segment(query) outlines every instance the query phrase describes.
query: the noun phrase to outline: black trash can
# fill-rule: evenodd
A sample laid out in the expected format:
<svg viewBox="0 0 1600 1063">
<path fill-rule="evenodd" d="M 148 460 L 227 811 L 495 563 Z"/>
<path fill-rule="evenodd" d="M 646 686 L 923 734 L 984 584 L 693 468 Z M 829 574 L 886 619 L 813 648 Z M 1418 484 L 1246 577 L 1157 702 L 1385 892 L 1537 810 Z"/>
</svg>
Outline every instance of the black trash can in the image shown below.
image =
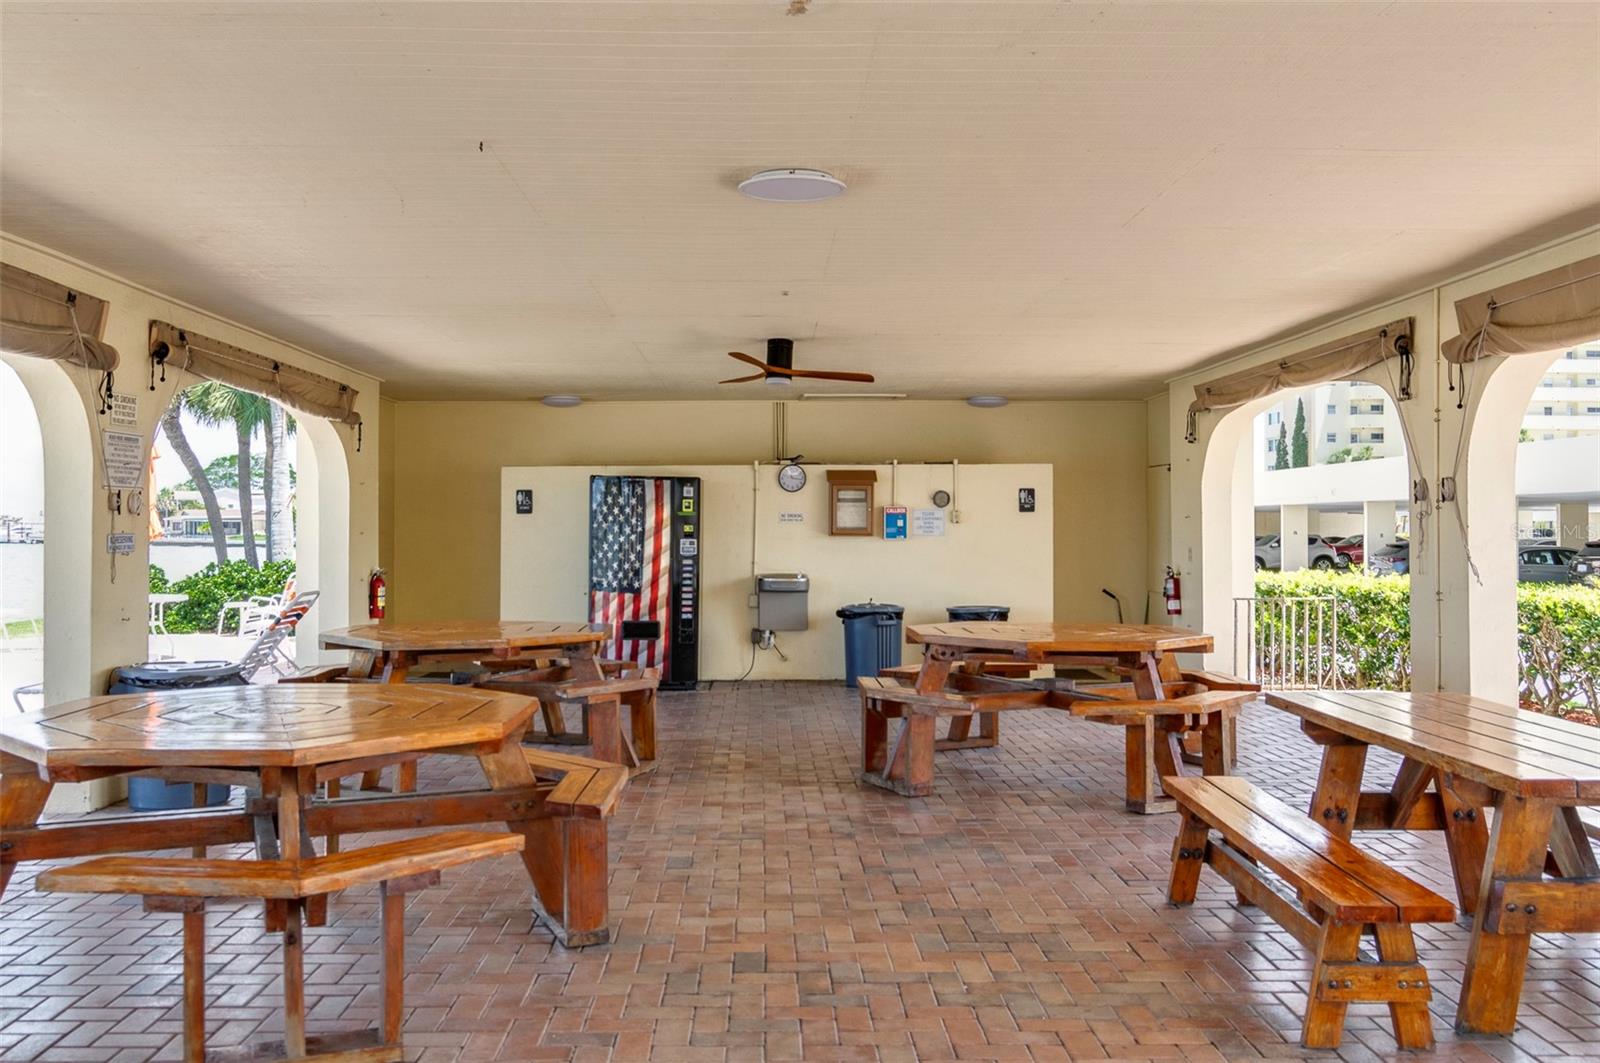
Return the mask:
<svg viewBox="0 0 1600 1063">
<path fill-rule="evenodd" d="M 837 610 L 836 615 L 842 619 L 845 639 L 846 686 L 856 688 L 858 678 L 876 676 L 881 669 L 901 664 L 903 606 L 870 602 L 847 605 Z"/>
<path fill-rule="evenodd" d="M 993 605 L 964 605 L 946 607 L 949 622 L 974 621 L 1004 622 L 1009 620 L 1009 607 Z"/>
<path fill-rule="evenodd" d="M 127 694 L 246 685 L 237 664 L 225 661 L 199 661 L 195 662 L 149 662 L 115 669 L 108 690 L 109 694 Z M 193 807 L 193 785 L 188 783 L 167 783 L 155 778 L 135 777 L 129 779 L 128 805 L 136 811 L 158 811 Z M 207 787 L 206 806 L 224 805 L 229 800 L 230 786 L 210 783 Z"/>
</svg>

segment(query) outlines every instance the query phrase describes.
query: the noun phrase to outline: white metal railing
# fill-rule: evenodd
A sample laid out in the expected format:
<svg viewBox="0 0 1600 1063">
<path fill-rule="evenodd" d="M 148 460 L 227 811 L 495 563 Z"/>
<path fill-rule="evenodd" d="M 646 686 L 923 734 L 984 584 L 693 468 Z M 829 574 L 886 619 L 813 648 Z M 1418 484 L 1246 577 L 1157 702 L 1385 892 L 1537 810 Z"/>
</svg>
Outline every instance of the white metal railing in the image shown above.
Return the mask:
<svg viewBox="0 0 1600 1063">
<path fill-rule="evenodd" d="M 1331 689 L 1340 686 L 1338 662 L 1338 620 L 1337 599 L 1333 595 L 1273 598 L 1246 597 L 1235 598 L 1233 624 L 1234 672 L 1269 689 Z"/>
</svg>

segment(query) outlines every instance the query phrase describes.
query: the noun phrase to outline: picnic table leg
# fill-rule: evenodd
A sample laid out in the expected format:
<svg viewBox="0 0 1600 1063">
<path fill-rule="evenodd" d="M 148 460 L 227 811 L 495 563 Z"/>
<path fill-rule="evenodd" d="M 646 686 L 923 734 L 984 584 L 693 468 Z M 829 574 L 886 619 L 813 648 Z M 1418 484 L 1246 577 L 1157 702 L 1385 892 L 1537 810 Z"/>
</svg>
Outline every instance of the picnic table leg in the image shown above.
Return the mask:
<svg viewBox="0 0 1600 1063">
<path fill-rule="evenodd" d="M 35 827 L 54 785 L 39 778 L 37 767 L 32 762 L 6 754 L 0 754 L 0 801 L 0 829 L 24 829 Z M 3 896 L 16 865 L 15 859 L 8 856 L 6 851 L 0 849 L 0 896 Z"/>
<path fill-rule="evenodd" d="M 861 771 L 863 775 L 881 775 L 885 772 L 888 743 L 888 720 L 882 703 L 862 697 L 862 730 L 863 738 Z"/>
<path fill-rule="evenodd" d="M 571 948 L 609 942 L 608 920 L 606 826 L 604 820 L 542 818 L 507 821 L 507 829 L 523 835 L 526 843 L 521 856 L 534 887 L 537 913 L 563 944 Z M 478 760 L 492 789 L 505 789 L 535 785 L 536 779 L 521 750 L 521 735 L 514 735 L 491 753 L 480 754 Z"/>
<path fill-rule="evenodd" d="M 1536 881 L 1542 877 L 1553 818 L 1552 804 L 1505 793 L 1498 804 L 1483 875 L 1456 1018 L 1456 1029 L 1462 1033 L 1509 1035 L 1514 1032 L 1531 938 L 1528 932 L 1514 933 L 1487 929 L 1488 904 L 1493 900 L 1495 884 L 1519 880 Z"/>
<path fill-rule="evenodd" d="M 1158 732 L 1153 717 L 1145 716 L 1137 723 L 1127 725 L 1125 729 L 1125 809 L 1140 814 L 1154 814 L 1168 812 L 1176 807 L 1175 802 L 1161 795 L 1156 758 L 1158 743 L 1165 744 L 1170 736 L 1165 732 Z"/>
<path fill-rule="evenodd" d="M 1207 715 L 1201 731 L 1201 760 L 1203 775 L 1232 775 L 1234 770 L 1235 742 L 1235 717 L 1232 712 L 1218 711 Z"/>
<path fill-rule="evenodd" d="M 626 765 L 622 755 L 620 697 L 616 695 L 603 695 L 584 700 L 583 712 L 593 749 L 593 758 L 610 763 Z"/>
<path fill-rule="evenodd" d="M 1308 734 L 1325 747 L 1317 785 L 1310 806 L 1309 815 L 1331 833 L 1344 840 L 1349 841 L 1354 828 L 1368 746 L 1343 735 L 1328 733 L 1313 734 L 1308 730 Z"/>
<path fill-rule="evenodd" d="M 655 761 L 657 755 L 656 732 L 656 690 L 650 689 L 637 693 L 628 705 L 634 749 L 639 760 L 645 762 Z"/>
<path fill-rule="evenodd" d="M 1483 809 L 1469 804 L 1455 791 L 1450 774 L 1437 773 L 1435 785 L 1440 798 L 1447 849 L 1457 890 L 1459 907 L 1463 918 L 1476 912 L 1488 845 L 1488 828 Z"/>
</svg>

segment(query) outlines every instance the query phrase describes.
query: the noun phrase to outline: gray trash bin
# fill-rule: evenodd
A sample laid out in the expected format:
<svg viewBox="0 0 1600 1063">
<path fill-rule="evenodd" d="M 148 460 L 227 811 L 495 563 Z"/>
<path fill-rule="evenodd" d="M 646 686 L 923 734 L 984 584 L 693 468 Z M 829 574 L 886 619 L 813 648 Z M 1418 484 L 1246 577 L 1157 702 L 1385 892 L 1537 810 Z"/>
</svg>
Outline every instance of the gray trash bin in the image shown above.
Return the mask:
<svg viewBox="0 0 1600 1063">
<path fill-rule="evenodd" d="M 965 621 L 978 622 L 986 621 L 993 622 L 1005 622 L 1009 620 L 1009 607 L 993 605 L 963 605 L 947 607 L 947 617 L 950 622 L 961 622 Z"/>
<path fill-rule="evenodd" d="M 149 662 L 115 669 L 108 690 L 109 694 L 127 694 L 246 685 L 237 664 L 226 661 L 199 661 L 195 662 Z M 188 783 L 167 783 L 155 778 L 134 777 L 129 779 L 128 805 L 136 811 L 158 811 L 193 807 L 193 785 Z M 230 797 L 230 786 L 210 783 L 207 787 L 206 806 L 224 805 Z"/>
<path fill-rule="evenodd" d="M 845 639 L 846 686 L 856 688 L 858 678 L 876 676 L 881 669 L 901 664 L 903 606 L 870 602 L 847 605 L 837 610 L 836 615 L 842 619 Z"/>
</svg>

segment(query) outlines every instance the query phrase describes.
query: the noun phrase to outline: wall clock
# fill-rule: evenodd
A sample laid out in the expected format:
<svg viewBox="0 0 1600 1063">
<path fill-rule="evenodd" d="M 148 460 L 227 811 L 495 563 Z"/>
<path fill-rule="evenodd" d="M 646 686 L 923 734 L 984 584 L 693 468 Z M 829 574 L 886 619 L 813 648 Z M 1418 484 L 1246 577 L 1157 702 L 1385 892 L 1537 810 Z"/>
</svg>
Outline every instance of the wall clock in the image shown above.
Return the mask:
<svg viewBox="0 0 1600 1063">
<path fill-rule="evenodd" d="M 951 499 L 950 492 L 940 489 L 934 492 L 932 496 L 932 501 L 935 506 L 942 509 L 949 505 Z"/>
<path fill-rule="evenodd" d="M 778 482 L 780 487 L 787 492 L 793 493 L 799 491 L 806 485 L 807 475 L 804 468 L 798 464 L 791 463 L 781 467 L 778 472 Z"/>
</svg>

